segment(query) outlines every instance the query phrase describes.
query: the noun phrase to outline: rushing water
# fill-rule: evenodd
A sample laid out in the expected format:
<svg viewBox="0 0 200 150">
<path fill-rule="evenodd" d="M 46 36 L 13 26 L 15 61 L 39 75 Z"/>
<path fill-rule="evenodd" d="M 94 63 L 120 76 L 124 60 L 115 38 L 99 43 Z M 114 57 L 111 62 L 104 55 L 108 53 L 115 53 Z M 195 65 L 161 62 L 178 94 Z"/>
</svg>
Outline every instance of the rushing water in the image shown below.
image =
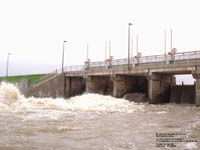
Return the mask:
<svg viewBox="0 0 200 150">
<path fill-rule="evenodd" d="M 171 104 L 159 105 L 139 104 L 121 99 L 117 99 L 109 96 L 104 96 L 96 94 L 85 94 L 81 96 L 77 96 L 67 100 L 62 99 L 40 98 L 26 98 L 20 94 L 18 89 L 13 85 L 5 83 L 0 84 L 0 150 L 84 150 L 140 150 L 173 149 L 181 150 L 200 149 L 200 108 L 190 105 L 181 105 Z M 177 142 L 175 143 L 176 147 L 172 148 L 164 147 L 156 147 L 156 134 L 175 134 L 184 134 L 178 137 L 184 137 L 188 139 L 194 139 L 197 141 Z"/>
</svg>

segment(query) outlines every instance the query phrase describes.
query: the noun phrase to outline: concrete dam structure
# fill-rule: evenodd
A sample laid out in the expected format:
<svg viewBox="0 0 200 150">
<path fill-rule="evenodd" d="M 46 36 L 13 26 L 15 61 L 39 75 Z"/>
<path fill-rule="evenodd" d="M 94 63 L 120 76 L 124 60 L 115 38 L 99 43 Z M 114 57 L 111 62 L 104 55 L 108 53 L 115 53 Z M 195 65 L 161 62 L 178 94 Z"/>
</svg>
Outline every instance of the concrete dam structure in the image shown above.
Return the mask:
<svg viewBox="0 0 200 150">
<path fill-rule="evenodd" d="M 65 67 L 64 72 L 60 73 L 56 72 L 48 75 L 47 77 L 36 84 L 29 87 L 26 94 L 27 96 L 44 97 L 63 97 L 67 98 L 85 93 L 97 93 L 105 95 L 110 95 L 114 97 L 120 98 L 129 93 L 145 93 L 150 103 L 154 104 L 161 103 L 171 102 L 182 103 L 189 103 L 196 104 L 198 107 L 200 104 L 200 51 L 194 51 L 190 52 L 175 53 L 170 55 L 160 55 L 130 58 L 130 60 L 126 59 L 116 59 L 118 60 L 109 59 L 105 61 L 93 62 L 86 61 L 85 64 L 86 65 Z M 175 75 L 179 75 L 182 74 L 192 74 L 196 80 L 196 84 L 188 86 L 184 85 L 177 86 L 175 80 Z M 129 65 L 128 61 L 131 62 Z"/>
</svg>

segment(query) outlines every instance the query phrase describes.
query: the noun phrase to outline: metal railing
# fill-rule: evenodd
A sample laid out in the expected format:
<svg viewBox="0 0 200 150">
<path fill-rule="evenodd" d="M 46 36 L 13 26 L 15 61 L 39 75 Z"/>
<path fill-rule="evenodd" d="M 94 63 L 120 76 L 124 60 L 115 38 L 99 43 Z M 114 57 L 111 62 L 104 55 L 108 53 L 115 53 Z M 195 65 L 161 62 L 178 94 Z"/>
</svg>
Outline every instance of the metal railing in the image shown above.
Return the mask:
<svg viewBox="0 0 200 150">
<path fill-rule="evenodd" d="M 166 63 L 179 61 L 183 60 L 187 60 L 189 61 L 195 59 L 200 59 L 200 51 L 193 51 L 189 52 L 185 52 L 175 53 L 171 55 L 154 55 L 150 56 L 136 57 L 130 58 L 130 60 L 131 64 L 135 64 L 139 65 L 140 64 L 157 63 Z M 70 66 L 66 66 L 64 69 L 65 72 L 84 71 L 84 70 L 93 69 L 107 68 L 110 67 L 119 66 L 128 65 L 128 58 L 124 58 L 126 59 L 119 59 L 103 61 L 89 62 L 85 65 Z M 56 71 L 59 72 L 59 71 L 60 70 Z"/>
<path fill-rule="evenodd" d="M 85 70 L 85 65 L 77 65 L 75 66 L 68 66 L 64 68 L 64 72 L 78 71 Z"/>
</svg>

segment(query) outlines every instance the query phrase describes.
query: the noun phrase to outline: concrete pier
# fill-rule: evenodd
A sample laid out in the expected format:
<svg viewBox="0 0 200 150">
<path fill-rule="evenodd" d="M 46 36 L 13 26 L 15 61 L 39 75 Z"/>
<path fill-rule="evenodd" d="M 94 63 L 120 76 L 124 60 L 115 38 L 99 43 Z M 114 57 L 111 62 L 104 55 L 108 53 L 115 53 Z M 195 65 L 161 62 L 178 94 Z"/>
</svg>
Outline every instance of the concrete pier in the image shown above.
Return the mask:
<svg viewBox="0 0 200 150">
<path fill-rule="evenodd" d="M 106 95 L 111 95 L 111 96 L 113 95 L 112 91 L 113 87 L 113 83 L 111 79 L 110 80 L 110 76 L 88 76 L 86 80 L 86 92 L 89 93 L 96 93 Z"/>
<path fill-rule="evenodd" d="M 197 71 L 193 73 L 193 78 L 197 79 L 196 80 L 195 85 L 195 102 L 196 106 L 200 106 L 200 72 L 198 71 L 197 73 Z"/>
<path fill-rule="evenodd" d="M 86 87 L 85 79 L 82 77 L 66 77 L 65 80 L 65 96 L 66 98 L 70 98 L 70 97 L 83 94 L 85 91 L 85 85 Z"/>
<path fill-rule="evenodd" d="M 200 78 L 198 78 L 197 80 L 196 78 L 195 89 L 195 102 L 196 106 L 200 106 Z"/>
<path fill-rule="evenodd" d="M 155 104 L 158 103 L 164 103 L 169 102 L 170 98 L 170 87 L 172 83 L 172 76 L 168 75 L 159 74 L 153 73 L 148 73 L 146 77 L 147 77 L 148 81 L 148 87 L 149 103 Z"/>
<path fill-rule="evenodd" d="M 123 97 L 125 94 L 130 93 L 135 93 L 133 92 L 142 93 L 146 93 L 144 94 L 148 95 L 148 83 L 146 78 L 144 77 L 146 76 L 141 76 L 125 75 L 116 75 L 113 79 L 114 84 L 113 89 L 113 96 L 119 98 Z"/>
</svg>

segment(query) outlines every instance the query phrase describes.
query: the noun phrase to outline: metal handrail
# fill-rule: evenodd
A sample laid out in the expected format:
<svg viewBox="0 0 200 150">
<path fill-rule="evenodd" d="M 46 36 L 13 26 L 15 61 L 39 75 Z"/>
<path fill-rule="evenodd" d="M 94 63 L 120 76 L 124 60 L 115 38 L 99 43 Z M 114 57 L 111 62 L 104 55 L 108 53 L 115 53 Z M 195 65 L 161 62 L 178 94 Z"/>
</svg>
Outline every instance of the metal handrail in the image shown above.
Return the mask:
<svg viewBox="0 0 200 150">
<path fill-rule="evenodd" d="M 193 59 L 197 59 L 200 58 L 200 51 L 192 51 L 188 52 L 183 52 L 175 53 L 171 55 L 153 55 L 149 56 L 137 57 L 130 58 L 132 64 L 138 64 L 155 63 L 163 63 L 172 61 L 176 61 L 187 60 L 189 61 Z M 110 66 L 114 66 L 127 65 L 128 63 L 128 58 L 124 58 L 126 59 L 120 59 L 101 61 L 91 62 L 87 62 L 89 63 L 85 65 L 67 66 L 64 69 L 65 72 L 81 71 L 89 69 L 107 68 L 110 64 Z"/>
</svg>

